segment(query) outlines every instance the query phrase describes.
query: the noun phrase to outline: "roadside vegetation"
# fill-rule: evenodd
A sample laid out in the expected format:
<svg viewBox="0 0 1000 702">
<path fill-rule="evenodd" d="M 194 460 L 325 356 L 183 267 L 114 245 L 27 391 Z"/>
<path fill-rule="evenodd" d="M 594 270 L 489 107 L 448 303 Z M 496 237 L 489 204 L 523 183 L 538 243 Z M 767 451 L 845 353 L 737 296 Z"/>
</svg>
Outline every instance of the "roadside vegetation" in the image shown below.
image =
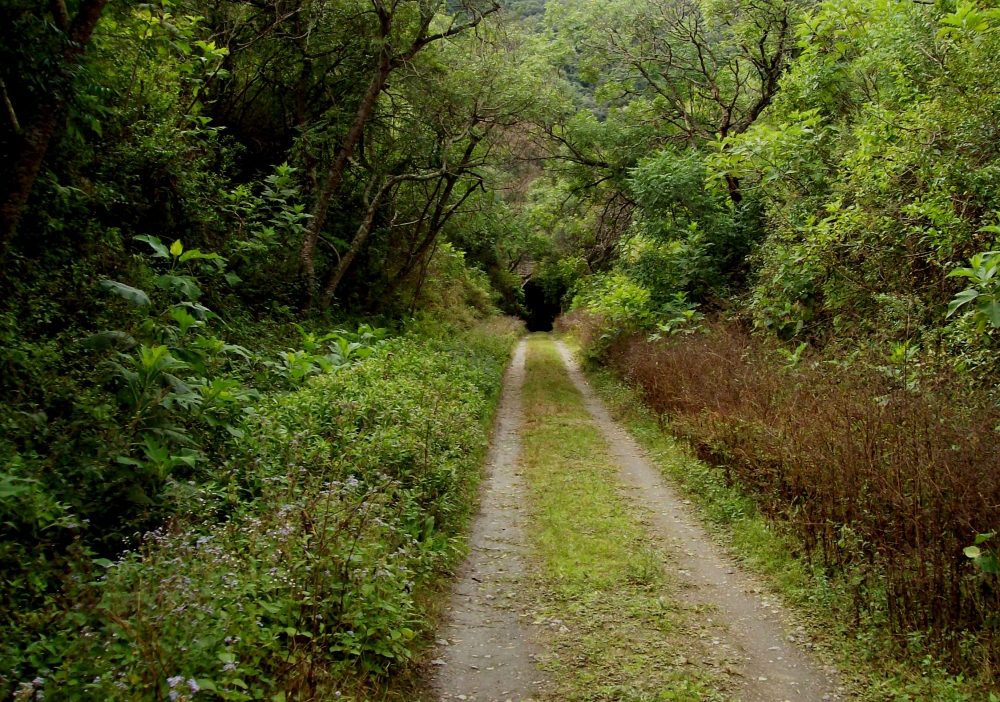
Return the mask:
<svg viewBox="0 0 1000 702">
<path fill-rule="evenodd" d="M 7 597 L 21 596 L 22 605 L 11 613 L 3 650 L 5 669 L 38 678 L 10 690 L 16 698 L 109 699 L 189 699 L 202 689 L 225 699 L 293 699 L 356 693 L 408 658 L 427 623 L 418 600 L 434 577 L 449 568 L 464 552 L 461 529 L 470 510 L 502 372 L 518 329 L 512 323 L 464 334 L 449 343 L 407 336 L 388 342 L 362 361 L 319 377 L 300 390 L 263 398 L 239 425 L 240 439 L 217 456 L 210 473 L 197 482 L 166 480 L 185 500 L 170 520 L 136 538 L 134 548 L 113 559 L 93 558 L 86 548 L 89 525 L 69 550 L 58 576 L 65 580 L 57 594 L 32 601 L 9 583 Z M 30 576 L 44 572 L 31 563 Z"/>
<path fill-rule="evenodd" d="M 763 578 L 772 591 L 793 607 L 797 620 L 806 626 L 806 633 L 797 635 L 815 654 L 837 666 L 843 681 L 861 700 L 962 700 L 987 698 L 996 685 L 990 670 L 984 667 L 968 676 L 950 674 L 949 660 L 920 640 L 904 645 L 887 625 L 885 614 L 874 614 L 859 602 L 859 583 L 864 582 L 856 570 L 831 568 L 820 558 L 807 556 L 801 530 L 761 508 L 760 495 L 726 477 L 726 467 L 700 458 L 691 443 L 674 430 L 668 418 L 649 407 L 639 386 L 624 381 L 617 369 L 592 367 L 590 375 L 610 408 L 640 442 L 661 471 L 691 499 L 705 519 L 716 528 L 715 535 L 743 565 Z M 869 609 L 887 601 L 887 591 L 876 592 L 865 593 Z M 876 582 L 877 570 L 858 568 L 870 584 Z"/>
</svg>

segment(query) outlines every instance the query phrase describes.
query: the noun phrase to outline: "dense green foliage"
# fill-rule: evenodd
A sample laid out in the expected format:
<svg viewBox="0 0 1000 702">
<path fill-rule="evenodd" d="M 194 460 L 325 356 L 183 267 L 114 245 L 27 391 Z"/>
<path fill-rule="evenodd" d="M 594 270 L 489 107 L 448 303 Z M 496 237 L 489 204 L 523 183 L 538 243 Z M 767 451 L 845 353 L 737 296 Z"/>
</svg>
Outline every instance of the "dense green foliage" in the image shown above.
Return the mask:
<svg viewBox="0 0 1000 702">
<path fill-rule="evenodd" d="M 261 422 L 315 375 L 328 379 L 377 353 L 387 373 L 417 360 L 417 341 L 384 341 L 405 334 L 410 318 L 449 319 L 448 336 L 504 309 L 520 310 L 519 279 L 508 270 L 522 234 L 505 214 L 502 129 L 517 123 L 539 83 L 516 38 L 502 34 L 491 3 L 444 6 L 432 2 L 362 3 L 126 2 L 10 0 L 0 9 L 0 225 L 0 545 L 1 698 L 26 682 L 19 695 L 30 697 L 38 675 L 52 695 L 116 669 L 122 698 L 167 696 L 164 676 L 203 674 L 181 661 L 197 623 L 171 619 L 151 645 L 146 621 L 133 615 L 144 598 L 193 596 L 188 588 L 154 593 L 144 567 L 177 570 L 165 553 L 190 547 L 186 529 L 210 536 L 219 560 L 244 552 L 274 553 L 282 504 L 298 515 L 329 493 L 331 555 L 353 534 L 393 551 L 400 545 L 359 517 L 353 496 L 323 486 L 353 473 L 386 509 L 382 522 L 417 534 L 453 534 L 462 508 L 503 351 L 471 350 L 468 365 L 420 366 L 421 386 L 368 377 L 329 392 L 379 393 L 402 407 L 441 396 L 434 373 L 452 372 L 448 384 L 466 388 L 465 408 L 440 428 L 447 450 L 423 444 L 427 484 L 417 488 L 385 467 L 393 463 L 384 451 L 367 454 L 392 478 L 380 485 L 343 445 L 326 446 L 341 475 L 326 463 L 285 492 L 286 465 L 254 466 L 249 451 L 278 451 L 280 423 L 267 447 Z M 316 661 L 302 691 L 363 664 L 380 671 L 405 649 L 378 641 L 380 649 L 340 647 L 336 663 Z M 295 674 L 279 667 L 289 642 L 275 633 L 241 675 L 260 689 L 280 690 Z M 224 598 L 204 611 L 240 606 L 266 575 L 239 577 L 251 590 L 215 588 L 226 573 L 196 557 L 203 596 Z M 178 651 L 177 671 L 147 669 L 129 643 L 94 668 L 116 625 L 113 639 Z M 269 586 L 287 600 L 273 614 L 288 629 L 302 600 L 298 570 Z M 408 595 L 396 593 L 397 580 L 386 580 L 385 603 L 399 611 L 392 632 L 416 618 Z M 364 434 L 377 413 L 371 396 L 341 412 Z M 204 641 L 241 636 L 253 618 L 214 622 Z M 413 554 L 399 567 L 419 584 L 441 560 Z M 94 588 L 95 562 L 116 562 L 102 591 Z M 108 696 L 113 692 L 77 686 L 73 696 Z M 405 448 L 397 444 L 392 460 L 406 463 Z M 339 425 L 314 430 L 332 438 Z"/>
<path fill-rule="evenodd" d="M 5 659 L 0 676 L 9 690 L 37 674 L 95 686 L 79 695 L 187 695 L 177 676 L 245 694 L 281 689 L 308 697 L 354 665 L 377 672 L 404 655 L 414 605 L 396 585 L 428 577 L 459 521 L 488 399 L 454 397 L 439 381 L 491 393 L 503 349 L 414 340 L 413 319 L 451 336 L 500 311 L 545 325 L 551 310 L 575 308 L 588 323 L 594 355 L 606 359 L 616 341 L 692 347 L 710 317 L 749 329 L 795 387 L 812 367 L 887 383 L 857 415 L 886 409 L 898 392 L 959 419 L 928 440 L 966 480 L 961 508 L 937 525 L 930 552 L 950 578 L 997 590 L 990 459 L 972 469 L 961 462 L 963 430 L 985 444 L 995 439 L 997 332 L 1000 328 L 999 11 L 992 0 L 558 0 L 499 3 L 491 0 L 174 0 L 141 4 L 118 0 L 3 0 L 0 21 L 0 556 Z M 296 555 L 280 567 L 310 569 L 314 535 L 331 562 L 341 559 L 346 538 L 389 575 L 376 598 L 396 613 L 349 609 L 299 571 L 262 569 L 278 550 Z M 388 402 L 425 420 L 440 395 L 444 441 L 461 450 L 413 458 L 417 427 L 391 437 Z M 944 624 L 971 630 L 940 638 L 953 674 L 973 666 L 968 641 L 993 641 L 998 621 L 972 608 Z M 337 627 L 356 615 L 379 634 L 364 645 Z M 897 619 L 899 638 L 924 637 L 937 623 Z M 759 461 L 736 477 L 750 485 L 770 459 L 769 446 L 754 444 Z M 202 613 L 247 610 L 231 619 L 185 615 L 181 597 L 195 598 Z M 169 619 L 150 619 L 144 602 L 175 598 Z M 187 657 L 193 627 L 204 630 L 209 654 Z M 246 604 L 268 587 L 280 604 L 265 613 Z M 323 588 L 382 587 L 347 573 Z M 121 681 L 80 672 L 102 656 Z M 162 638 L 178 668 L 148 663 Z M 359 454 L 348 425 L 371 437 L 379 449 Z M 854 518 L 834 510 L 822 516 L 840 529 L 854 529 Z M 921 514 L 940 506 L 917 489 L 912 507 Z M 197 588 L 169 579 L 184 561 Z M 94 561 L 117 564 L 93 587 Z M 222 655 L 227 677 L 198 667 Z M 306 597 L 325 619 L 304 624 Z M 170 570 L 161 593 L 145 574 Z M 896 471 L 916 483 L 923 466 Z M 238 636 L 260 653 L 232 649 Z M 337 393 L 365 398 L 346 408 Z M 258 613 L 267 626 L 242 630 Z M 771 397 L 799 397 L 790 385 Z M 309 522 L 321 508 L 331 521 Z"/>
<path fill-rule="evenodd" d="M 550 232 L 551 247 L 541 253 L 540 280 L 574 313 L 568 320 L 594 359 L 609 363 L 640 390 L 664 421 L 803 545 L 804 557 L 847 590 L 856 635 L 875 651 L 988 684 L 997 659 L 996 568 L 998 402 L 996 337 L 1000 324 L 997 165 L 999 14 L 994 2 L 779 1 L 729 3 L 641 0 L 634 2 L 549 2 L 545 19 L 570 102 L 541 126 L 549 166 L 532 185 L 526 205 L 532 222 Z"/>
<path fill-rule="evenodd" d="M 239 425 L 242 437 L 217 459 L 212 479 L 186 488 L 184 516 L 145 534 L 136 549 L 114 560 L 80 558 L 66 566 L 64 587 L 39 610 L 21 613 L 6 624 L 2 664 L 7 695 L 18 682 L 21 697 L 43 688 L 48 699 L 161 699 L 173 691 L 189 697 L 198 689 L 214 691 L 224 699 L 252 699 L 284 692 L 290 699 L 331 693 L 358 673 L 383 671 L 396 660 L 405 660 L 423 621 L 414 597 L 428 579 L 462 552 L 457 532 L 467 514 L 501 374 L 515 336 L 511 326 L 457 336 L 449 344 L 407 337 L 389 342 L 368 358 L 320 376 L 292 394 L 277 394 L 260 401 Z M 64 599 L 77 603 L 67 612 Z"/>
</svg>

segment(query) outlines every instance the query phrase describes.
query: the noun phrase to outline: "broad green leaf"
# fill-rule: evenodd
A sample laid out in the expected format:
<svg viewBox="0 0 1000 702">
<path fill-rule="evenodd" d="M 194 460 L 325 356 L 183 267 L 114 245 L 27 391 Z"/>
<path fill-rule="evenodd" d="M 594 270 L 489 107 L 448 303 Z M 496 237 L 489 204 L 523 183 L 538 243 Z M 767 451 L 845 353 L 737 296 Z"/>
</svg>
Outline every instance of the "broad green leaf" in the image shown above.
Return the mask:
<svg viewBox="0 0 1000 702">
<path fill-rule="evenodd" d="M 180 257 L 178 261 L 183 262 L 194 259 L 195 260 L 201 259 L 208 260 L 225 260 L 217 253 L 204 254 L 197 249 L 185 251 Z"/>
<path fill-rule="evenodd" d="M 147 294 L 143 291 L 113 280 L 106 279 L 100 282 L 101 287 L 117 294 L 127 300 L 134 305 L 138 307 L 150 305 L 150 300 Z"/>
<path fill-rule="evenodd" d="M 191 326 L 198 324 L 198 320 L 185 309 L 182 307 L 175 307 L 170 310 L 170 315 L 177 323 L 182 336 L 186 333 Z"/>
<path fill-rule="evenodd" d="M 169 258 L 169 252 L 167 248 L 158 237 L 150 235 L 141 235 L 135 237 L 135 240 L 145 242 L 153 248 L 154 252 L 153 257 Z"/>
<path fill-rule="evenodd" d="M 978 298 L 980 292 L 974 288 L 970 288 L 957 294 L 948 307 L 948 311 L 946 317 L 950 317 L 962 306 Z"/>
<path fill-rule="evenodd" d="M 194 301 L 198 299 L 201 295 L 201 291 L 194 278 L 187 276 L 180 276 L 169 274 L 164 274 L 157 278 L 157 286 L 165 290 L 173 289 L 179 292 L 189 300 Z"/>
<path fill-rule="evenodd" d="M 0 498 L 13 497 L 26 493 L 30 490 L 30 485 L 25 484 L 36 481 L 19 478 L 12 476 L 4 476 L 3 480 L 0 480 Z"/>
<path fill-rule="evenodd" d="M 997 575 L 1000 571 L 1000 563 L 994 553 L 990 552 L 983 555 L 976 559 L 976 565 L 984 572 L 991 575 Z"/>
<path fill-rule="evenodd" d="M 1000 300 L 995 298 L 991 298 L 980 304 L 978 309 L 990 322 L 993 328 L 1000 328 Z"/>
<path fill-rule="evenodd" d="M 965 555 L 969 558 L 974 559 L 980 557 L 982 550 L 977 546 L 966 546 L 963 551 Z"/>
<path fill-rule="evenodd" d="M 180 239 L 174 241 L 169 250 L 170 254 L 176 257 L 180 256 L 185 251 Z"/>
</svg>

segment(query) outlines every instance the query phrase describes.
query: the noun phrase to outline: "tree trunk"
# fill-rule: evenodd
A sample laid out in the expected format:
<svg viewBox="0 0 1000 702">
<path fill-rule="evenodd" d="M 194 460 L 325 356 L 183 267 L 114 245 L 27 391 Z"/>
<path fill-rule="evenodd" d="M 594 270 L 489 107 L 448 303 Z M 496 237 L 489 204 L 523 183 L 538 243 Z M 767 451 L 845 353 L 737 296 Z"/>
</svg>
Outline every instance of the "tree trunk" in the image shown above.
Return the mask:
<svg viewBox="0 0 1000 702">
<path fill-rule="evenodd" d="M 392 62 L 388 51 L 384 51 L 380 64 L 359 107 L 353 124 L 344 143 L 338 153 L 311 213 L 311 218 L 300 250 L 300 260 L 310 288 L 310 299 L 314 295 L 317 288 L 315 269 L 315 249 L 333 197 L 340 185 L 347 163 L 359 141 L 379 95 L 392 69 Z"/>
<path fill-rule="evenodd" d="M 457 181 L 457 175 L 454 181 L 450 182 L 442 196 L 433 218 L 427 234 L 424 239 L 397 274 L 382 297 L 383 301 L 388 300 L 409 275 L 421 260 L 427 251 L 435 241 L 437 236 L 454 213 L 465 201 L 477 187 L 478 183 L 471 186 L 454 206 L 441 216 L 443 210 L 450 196 L 455 181 Z"/>
<path fill-rule="evenodd" d="M 0 182 L 0 253 L 5 253 L 26 205 L 62 111 L 63 102 L 55 97 L 38 105 L 28 124 L 22 124 L 23 132 L 15 136 L 16 144 L 13 150 L 11 162 L 5 165 Z M 87 44 L 108 0 L 82 0 L 76 16 L 70 25 L 64 2 L 57 0 L 53 3 L 54 21 L 59 29 L 67 33 L 67 44 L 61 57 L 69 65 L 75 65 Z"/>
<path fill-rule="evenodd" d="M 340 282 L 348 268 L 363 246 L 371 232 L 371 227 L 381 196 L 386 188 L 382 188 L 376 195 L 366 212 L 365 216 L 356 233 L 348 250 L 341 258 L 337 267 L 332 271 L 323 294 L 323 307 L 329 306 Z"/>
<path fill-rule="evenodd" d="M 3 200 L 0 204 L 0 242 L 4 251 L 13 237 L 19 220 L 28 200 L 56 125 L 61 105 L 58 102 L 40 106 L 30 126 L 15 138 L 18 142 L 9 165 L 4 171 L 1 184 Z"/>
<path fill-rule="evenodd" d="M 329 306 L 341 280 L 354 259 L 363 247 L 371 232 L 371 226 L 381 198 L 398 184 L 404 181 L 422 181 L 440 177 L 440 172 L 420 175 L 414 174 L 408 174 L 396 176 L 387 181 L 377 192 L 367 208 L 365 216 L 352 241 L 349 250 L 342 256 L 338 265 L 331 273 L 323 294 L 323 306 Z"/>
<path fill-rule="evenodd" d="M 729 196 L 731 200 L 735 205 L 739 205 L 743 199 L 740 187 L 739 180 L 734 176 L 728 173 L 725 177 Z"/>
</svg>

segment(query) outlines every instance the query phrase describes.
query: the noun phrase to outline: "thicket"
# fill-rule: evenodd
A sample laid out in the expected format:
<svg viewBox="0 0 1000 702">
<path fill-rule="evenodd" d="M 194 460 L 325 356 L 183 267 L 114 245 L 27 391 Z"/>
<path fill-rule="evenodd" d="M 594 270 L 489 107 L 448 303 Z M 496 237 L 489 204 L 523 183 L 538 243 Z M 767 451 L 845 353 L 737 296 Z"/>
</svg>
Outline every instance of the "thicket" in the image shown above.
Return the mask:
<svg viewBox="0 0 1000 702">
<path fill-rule="evenodd" d="M 461 554 L 460 528 L 469 510 L 503 369 L 519 328 L 515 323 L 497 322 L 445 342 L 410 336 L 394 339 L 352 365 L 315 376 L 300 390 L 265 396 L 237 426 L 240 434 L 213 462 L 210 479 L 193 483 L 185 494 L 185 509 L 162 525 L 145 533 L 118 558 L 93 558 L 79 537 L 67 551 L 61 567 L 61 588 L 47 591 L 44 602 L 6 610 L 0 676 L 4 694 L 19 699 L 188 699 L 201 689 L 224 699 L 311 699 L 345 691 L 407 659 L 424 622 L 417 598 L 429 579 Z"/>
</svg>

